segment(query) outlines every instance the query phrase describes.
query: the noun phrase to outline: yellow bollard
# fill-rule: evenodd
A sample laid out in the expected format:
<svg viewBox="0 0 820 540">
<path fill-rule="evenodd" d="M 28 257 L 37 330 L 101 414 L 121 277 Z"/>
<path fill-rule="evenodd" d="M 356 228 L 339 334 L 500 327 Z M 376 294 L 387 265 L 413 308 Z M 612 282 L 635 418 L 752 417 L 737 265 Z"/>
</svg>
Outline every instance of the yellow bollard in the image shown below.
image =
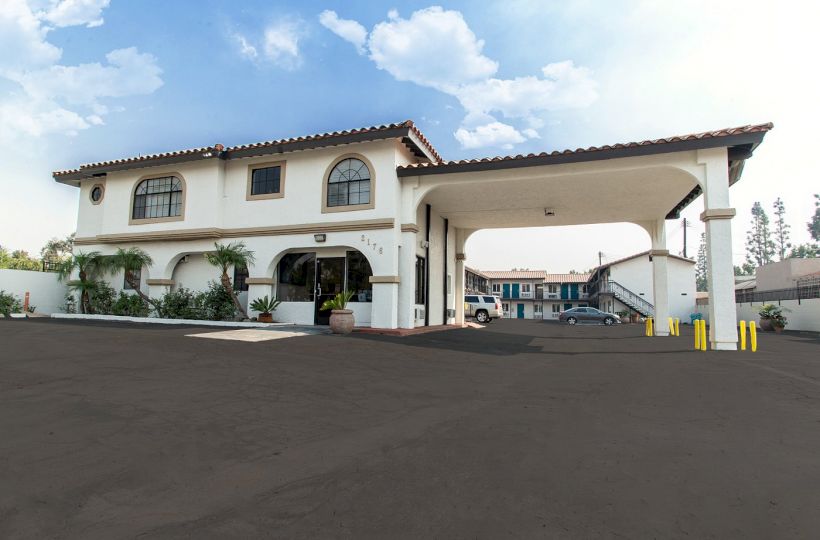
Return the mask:
<svg viewBox="0 0 820 540">
<path fill-rule="evenodd" d="M 654 318 L 650 317 L 648 320 L 649 323 L 649 327 L 648 334 L 650 337 L 654 336 Z"/>
<path fill-rule="evenodd" d="M 668 319 L 669 335 L 671 336 L 675 336 L 674 319 L 671 317 L 669 317 Z"/>
<path fill-rule="evenodd" d="M 701 351 L 707 351 L 707 338 L 706 325 L 705 320 L 701 320 L 700 331 L 700 339 Z"/>
<path fill-rule="evenodd" d="M 754 321 L 749 321 L 749 328 L 751 347 L 751 351 L 756 353 L 757 347 L 756 326 Z"/>
<path fill-rule="evenodd" d="M 700 329 L 699 329 L 701 320 L 695 318 L 694 323 L 694 349 L 699 351 L 700 347 Z"/>
<path fill-rule="evenodd" d="M 650 319 L 647 317 L 645 320 L 645 335 L 647 338 L 650 334 Z"/>
<path fill-rule="evenodd" d="M 675 335 L 679 337 L 680 335 L 680 320 L 681 319 L 677 318 L 675 320 Z"/>
<path fill-rule="evenodd" d="M 741 352 L 746 350 L 746 321 L 742 320 L 739 323 L 740 345 Z"/>
</svg>

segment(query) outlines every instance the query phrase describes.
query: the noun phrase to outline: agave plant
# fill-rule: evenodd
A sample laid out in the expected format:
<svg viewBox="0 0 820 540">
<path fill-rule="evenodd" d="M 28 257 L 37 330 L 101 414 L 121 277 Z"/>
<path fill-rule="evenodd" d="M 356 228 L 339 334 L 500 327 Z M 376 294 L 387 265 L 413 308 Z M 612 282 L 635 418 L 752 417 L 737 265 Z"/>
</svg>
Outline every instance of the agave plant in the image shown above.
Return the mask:
<svg viewBox="0 0 820 540">
<path fill-rule="evenodd" d="M 348 303 L 354 294 L 352 291 L 342 291 L 334 296 L 334 297 L 325 301 L 321 306 L 321 310 L 345 310 Z"/>
<path fill-rule="evenodd" d="M 238 242 L 225 245 L 223 244 L 215 243 L 215 251 L 205 254 L 206 260 L 212 265 L 220 268 L 221 272 L 220 280 L 223 287 L 231 297 L 238 312 L 242 314 L 243 318 L 248 318 L 247 312 L 242 306 L 235 293 L 228 272 L 230 267 L 246 268 L 255 261 L 254 252 L 246 249 L 244 242 Z"/>
<path fill-rule="evenodd" d="M 259 312 L 263 315 L 269 315 L 277 308 L 281 301 L 273 299 L 270 299 L 267 295 L 262 298 L 258 298 L 253 301 L 250 305 L 251 309 Z"/>
</svg>

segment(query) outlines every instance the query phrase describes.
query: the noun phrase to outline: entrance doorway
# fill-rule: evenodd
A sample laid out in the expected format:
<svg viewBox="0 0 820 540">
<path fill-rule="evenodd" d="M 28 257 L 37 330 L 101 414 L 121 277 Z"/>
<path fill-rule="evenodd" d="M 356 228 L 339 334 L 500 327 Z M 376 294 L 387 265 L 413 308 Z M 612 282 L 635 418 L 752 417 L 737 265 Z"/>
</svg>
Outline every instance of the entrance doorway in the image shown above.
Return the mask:
<svg viewBox="0 0 820 540">
<path fill-rule="evenodd" d="M 328 310 L 321 310 L 322 304 L 344 290 L 345 282 L 345 257 L 334 257 L 330 258 L 316 258 L 316 283 L 315 306 L 315 324 L 320 325 L 328 325 L 331 312 Z"/>
<path fill-rule="evenodd" d="M 521 303 L 517 304 L 517 318 L 525 318 L 525 305 Z"/>
</svg>

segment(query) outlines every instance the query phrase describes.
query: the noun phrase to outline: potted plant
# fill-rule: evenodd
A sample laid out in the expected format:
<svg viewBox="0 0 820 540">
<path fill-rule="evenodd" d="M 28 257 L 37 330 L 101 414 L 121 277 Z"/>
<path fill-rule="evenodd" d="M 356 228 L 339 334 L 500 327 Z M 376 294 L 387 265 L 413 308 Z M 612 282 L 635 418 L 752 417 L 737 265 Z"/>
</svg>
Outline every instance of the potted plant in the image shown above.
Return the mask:
<svg viewBox="0 0 820 540">
<path fill-rule="evenodd" d="M 274 299 L 270 299 L 267 295 L 263 297 L 255 299 L 250 305 L 251 309 L 260 312 L 257 319 L 260 322 L 269 323 L 273 322 L 272 313 L 278 306 L 282 302 Z"/>
<path fill-rule="evenodd" d="M 321 310 L 331 310 L 331 314 L 329 324 L 332 332 L 338 334 L 347 334 L 352 332 L 355 322 L 353 311 L 346 309 L 348 303 L 353 296 L 353 292 L 347 291 L 342 291 L 333 298 L 325 301 L 321 306 Z"/>
<path fill-rule="evenodd" d="M 622 310 L 615 313 L 619 316 L 622 323 L 628 323 L 630 322 L 629 311 L 627 310 Z"/>
<path fill-rule="evenodd" d="M 779 306 L 771 304 L 765 304 L 760 309 L 758 313 L 760 317 L 760 327 L 762 330 L 769 331 L 773 330 L 777 333 L 781 333 L 787 324 L 787 320 L 783 313 L 784 309 Z"/>
</svg>

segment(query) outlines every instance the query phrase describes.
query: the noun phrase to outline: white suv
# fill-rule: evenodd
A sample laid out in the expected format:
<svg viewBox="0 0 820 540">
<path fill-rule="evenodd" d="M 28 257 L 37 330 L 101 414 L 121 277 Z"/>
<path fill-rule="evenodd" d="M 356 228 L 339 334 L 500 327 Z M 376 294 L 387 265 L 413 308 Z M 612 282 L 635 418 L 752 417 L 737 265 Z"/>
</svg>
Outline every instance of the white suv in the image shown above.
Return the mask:
<svg viewBox="0 0 820 540">
<path fill-rule="evenodd" d="M 469 316 L 474 317 L 479 323 L 487 323 L 495 319 L 503 317 L 503 313 L 501 301 L 498 297 L 487 295 L 467 295 L 465 298 L 465 316 Z"/>
</svg>

